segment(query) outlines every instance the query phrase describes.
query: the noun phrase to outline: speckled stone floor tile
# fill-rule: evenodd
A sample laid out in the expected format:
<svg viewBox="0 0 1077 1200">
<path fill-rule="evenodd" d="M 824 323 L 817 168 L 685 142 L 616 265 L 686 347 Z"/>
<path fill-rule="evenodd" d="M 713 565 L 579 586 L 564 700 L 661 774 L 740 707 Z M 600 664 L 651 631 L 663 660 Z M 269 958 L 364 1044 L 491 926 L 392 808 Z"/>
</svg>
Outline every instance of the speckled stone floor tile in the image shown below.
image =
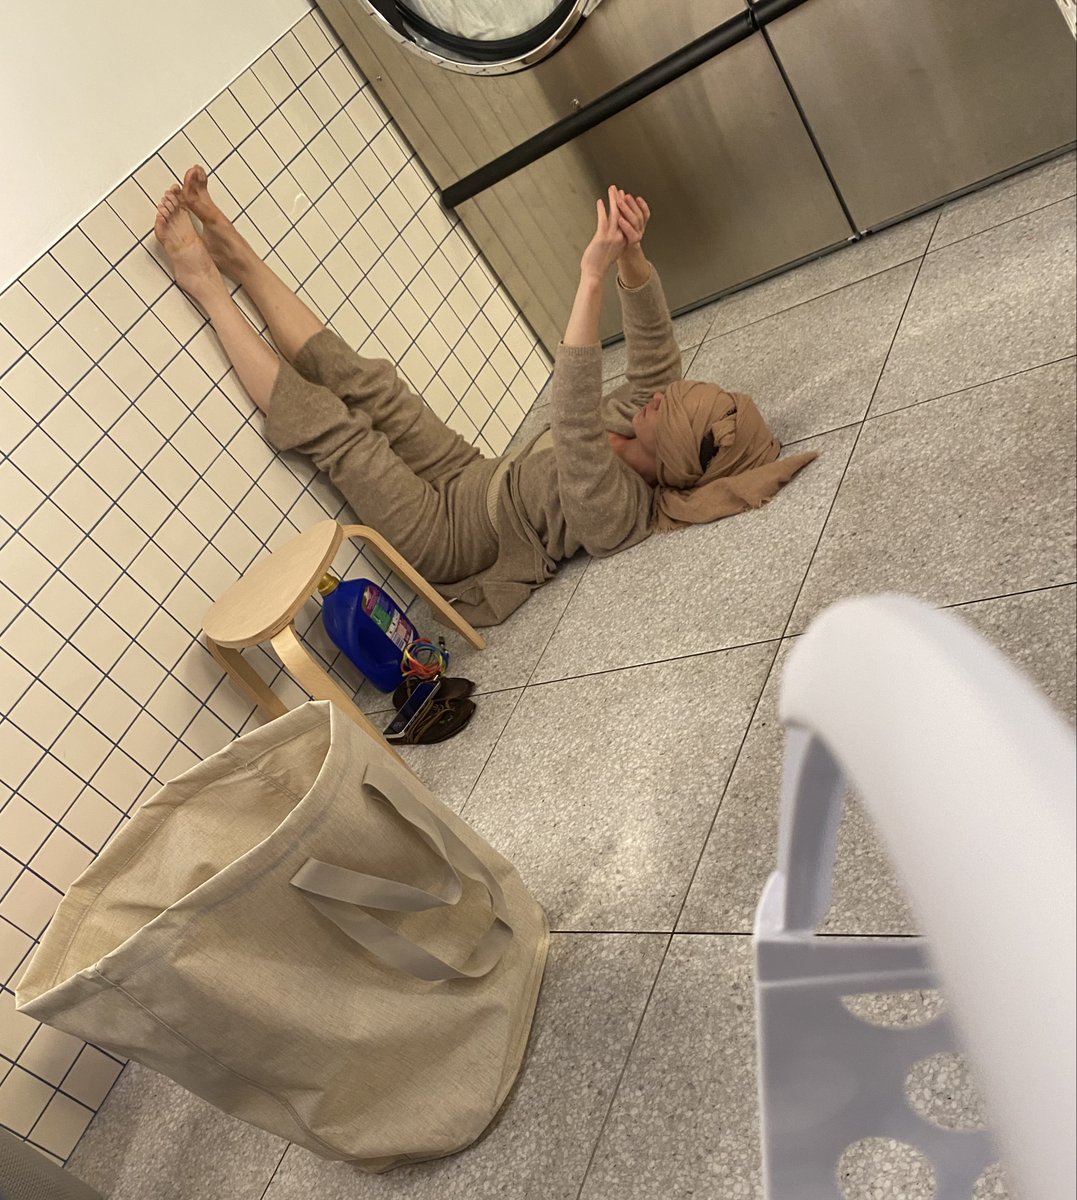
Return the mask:
<svg viewBox="0 0 1077 1200">
<path fill-rule="evenodd" d="M 713 321 L 707 334 L 708 339 L 771 316 L 779 312 L 921 257 L 926 251 L 938 214 L 928 213 L 878 233 L 870 234 L 857 241 L 806 264 L 712 304 Z"/>
<path fill-rule="evenodd" d="M 1077 344 L 1073 315 L 1075 307 L 1075 202 L 1072 197 L 927 254 L 870 410 L 874 415 L 1073 355 Z"/>
<path fill-rule="evenodd" d="M 730 391 L 751 394 L 776 436 L 783 442 L 798 440 L 861 420 L 866 413 L 916 274 L 916 263 L 907 263 L 854 285 L 830 293 L 704 343 L 690 368 L 696 378 L 711 380 Z"/>
<path fill-rule="evenodd" d="M 667 941 L 665 935 L 577 935 L 554 935 L 524 1068 L 518 1083 L 489 1134 L 464 1153 L 434 1162 L 401 1168 L 383 1175 L 369 1176 L 345 1164 L 325 1162 L 298 1148 L 289 1150 L 265 1200 L 478 1200 L 489 1196 L 505 1200 L 575 1200 L 592 1149 L 637 1028 Z"/>
<path fill-rule="evenodd" d="M 516 866 L 557 930 L 671 930 L 719 799 L 776 649 L 773 643 L 529 688 L 514 713 L 463 812 L 464 819 Z"/>
<path fill-rule="evenodd" d="M 929 247 L 934 250 L 1077 193 L 1077 153 L 1070 151 L 1063 155 L 952 202 L 942 209 Z"/>
<path fill-rule="evenodd" d="M 818 449 L 820 457 L 805 468 L 765 507 L 707 525 L 653 537 L 624 553 L 592 562 L 564 613 L 534 676 L 537 682 L 776 638 L 782 634 L 848 458 L 856 431 L 844 430 L 803 442 L 795 450 Z"/>
<path fill-rule="evenodd" d="M 775 863 L 781 771 L 784 736 L 776 714 L 780 680 L 793 639 L 788 639 L 780 650 L 721 804 L 677 927 L 682 931 L 750 932 L 762 888 Z M 1077 587 L 1067 586 L 962 605 L 949 610 L 973 626 L 1021 668 L 1071 722 L 1077 719 L 1073 672 L 1077 649 L 1077 626 L 1074 619 Z M 840 828 L 832 904 L 822 929 L 831 934 L 901 934 L 915 931 L 911 914 L 860 802 L 850 796 Z"/>
<path fill-rule="evenodd" d="M 135 1063 L 129 1063 L 68 1161 L 71 1172 L 112 1200 L 260 1200 L 284 1152 L 287 1142 L 222 1113 L 167 1078 Z"/>
<path fill-rule="evenodd" d="M 818 610 L 842 596 L 879 591 L 905 591 L 937 604 L 951 604 L 1072 581 L 1077 575 L 1074 553 L 1075 501 L 1075 365 L 1071 359 L 865 422 L 798 601 L 789 632 L 801 631 Z"/>
<path fill-rule="evenodd" d="M 401 755 L 416 774 L 439 799 L 455 811 L 461 810 L 522 694 L 520 688 L 507 691 L 485 694 L 475 698 L 476 712 L 463 731 L 442 743 L 424 746 L 403 746 L 399 748 Z M 387 712 L 384 717 L 387 724 L 390 716 Z"/>
<path fill-rule="evenodd" d="M 581 1200 L 691 1200 L 703 1197 L 762 1198 L 758 1120 L 750 938 L 677 936 L 670 947 L 581 1194 Z"/>
</svg>

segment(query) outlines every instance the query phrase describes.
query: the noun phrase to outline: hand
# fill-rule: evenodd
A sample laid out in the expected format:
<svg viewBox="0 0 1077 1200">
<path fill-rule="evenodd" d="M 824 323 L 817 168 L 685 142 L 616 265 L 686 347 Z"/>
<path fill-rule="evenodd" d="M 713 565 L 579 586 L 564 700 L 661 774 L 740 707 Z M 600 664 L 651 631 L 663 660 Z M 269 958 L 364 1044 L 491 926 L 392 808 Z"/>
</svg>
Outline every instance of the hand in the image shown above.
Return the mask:
<svg viewBox="0 0 1077 1200">
<path fill-rule="evenodd" d="M 581 277 L 599 281 L 604 278 L 609 269 L 619 258 L 628 244 L 626 227 L 632 228 L 627 220 L 621 214 L 619 199 L 619 189 L 611 185 L 608 195 L 608 214 L 602 199 L 596 200 L 597 216 L 596 231 L 581 258 Z"/>
<path fill-rule="evenodd" d="M 626 247 L 618 261 L 618 273 L 622 284 L 629 289 L 637 288 L 646 283 L 652 271 L 642 249 L 642 239 L 650 217 L 649 207 L 642 197 L 635 197 L 619 190 L 618 201 L 621 228 L 626 237 Z"/>
<path fill-rule="evenodd" d="M 619 215 L 622 219 L 621 226 L 626 238 L 627 248 L 639 247 L 651 214 L 646 201 L 641 197 L 634 197 L 619 189 L 618 200 Z"/>
</svg>

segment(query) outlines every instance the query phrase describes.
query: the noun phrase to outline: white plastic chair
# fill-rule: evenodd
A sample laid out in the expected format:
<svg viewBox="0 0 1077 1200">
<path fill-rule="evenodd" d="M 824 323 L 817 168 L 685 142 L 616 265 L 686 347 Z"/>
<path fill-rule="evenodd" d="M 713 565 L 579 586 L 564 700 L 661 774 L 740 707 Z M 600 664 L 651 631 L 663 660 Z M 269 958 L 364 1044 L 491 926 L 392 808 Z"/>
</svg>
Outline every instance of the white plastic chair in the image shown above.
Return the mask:
<svg viewBox="0 0 1077 1200">
<path fill-rule="evenodd" d="M 780 715 L 787 732 L 777 868 L 764 889 L 755 922 L 757 1024 L 764 1175 L 768 1200 L 831 1200 L 841 1194 L 835 1172 L 844 1149 L 864 1137 L 892 1138 L 914 1146 L 933 1163 L 939 1200 L 969 1196 L 981 1171 L 1001 1155 L 1020 1200 L 1071 1200 L 1077 1188 L 1075 1169 L 1075 933 L 1075 783 L 1077 764 L 1073 731 L 1026 678 L 958 618 L 902 596 L 879 596 L 842 601 L 821 614 L 792 651 L 782 679 Z M 829 906 L 838 827 L 846 781 L 856 788 L 898 872 L 924 937 L 852 940 L 814 934 Z M 915 1061 L 959 1045 L 968 1055 L 986 1103 L 997 1147 L 987 1132 L 942 1129 L 914 1113 L 904 1098 L 904 1078 Z M 841 996 L 936 987 L 943 987 L 950 1012 L 919 1028 L 891 1029 L 869 1026 L 845 1009 Z"/>
</svg>

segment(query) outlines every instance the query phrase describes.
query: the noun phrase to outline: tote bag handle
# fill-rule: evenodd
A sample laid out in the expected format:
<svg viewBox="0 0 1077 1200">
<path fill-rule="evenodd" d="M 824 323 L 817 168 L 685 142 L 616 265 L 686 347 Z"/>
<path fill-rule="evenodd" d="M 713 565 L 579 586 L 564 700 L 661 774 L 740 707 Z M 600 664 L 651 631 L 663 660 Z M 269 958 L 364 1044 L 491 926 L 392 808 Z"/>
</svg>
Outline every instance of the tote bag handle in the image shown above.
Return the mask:
<svg viewBox="0 0 1077 1200">
<path fill-rule="evenodd" d="M 441 981 L 485 976 L 498 963 L 513 935 L 503 892 L 493 874 L 441 818 L 419 801 L 393 770 L 373 764 L 367 767 L 362 783 L 378 792 L 407 824 L 413 827 L 444 864 L 436 890 L 426 891 L 401 882 L 372 875 L 309 858 L 290 881 L 304 894 L 309 903 L 358 944 L 390 966 L 426 981 Z M 462 874 L 486 887 L 495 919 L 463 965 L 454 966 L 433 955 L 365 911 L 364 907 L 407 913 L 455 905 L 463 893 Z"/>
</svg>

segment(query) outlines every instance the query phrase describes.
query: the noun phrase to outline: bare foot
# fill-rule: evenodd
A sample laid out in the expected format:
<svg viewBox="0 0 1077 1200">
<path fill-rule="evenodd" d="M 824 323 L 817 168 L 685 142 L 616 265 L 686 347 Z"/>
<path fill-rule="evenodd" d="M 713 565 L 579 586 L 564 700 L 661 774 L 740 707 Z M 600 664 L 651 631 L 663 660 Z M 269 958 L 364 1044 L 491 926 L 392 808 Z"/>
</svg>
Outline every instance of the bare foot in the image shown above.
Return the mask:
<svg viewBox="0 0 1077 1200">
<path fill-rule="evenodd" d="M 255 257 L 251 247 L 210 197 L 206 173 L 200 165 L 194 165 L 186 172 L 181 193 L 183 205 L 203 223 L 202 235 L 207 249 L 218 268 L 240 283 L 245 269 Z"/>
<path fill-rule="evenodd" d="M 154 232 L 169 260 L 178 285 L 194 299 L 201 301 L 218 289 L 225 287 L 219 272 L 181 203 L 179 185 L 169 189 L 161 199 L 155 221 Z"/>
</svg>

